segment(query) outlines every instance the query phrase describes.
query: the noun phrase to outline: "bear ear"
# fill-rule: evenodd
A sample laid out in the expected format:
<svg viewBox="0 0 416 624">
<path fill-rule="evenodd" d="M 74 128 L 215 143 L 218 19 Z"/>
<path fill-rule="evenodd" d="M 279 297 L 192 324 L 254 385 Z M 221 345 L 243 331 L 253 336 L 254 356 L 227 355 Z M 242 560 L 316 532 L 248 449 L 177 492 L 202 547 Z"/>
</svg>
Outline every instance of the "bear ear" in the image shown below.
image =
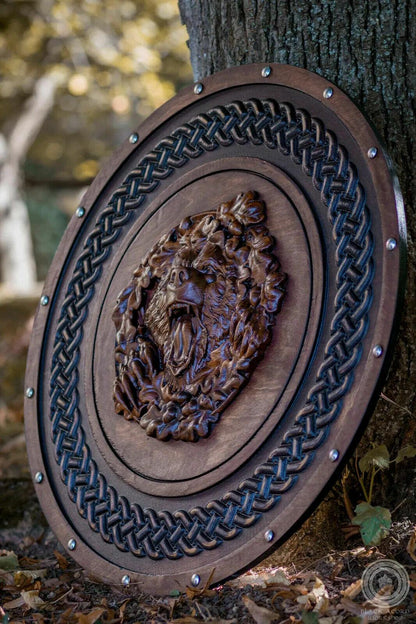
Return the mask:
<svg viewBox="0 0 416 624">
<path fill-rule="evenodd" d="M 247 226 L 257 224 L 265 220 L 265 205 L 263 201 L 257 198 L 257 194 L 252 191 L 248 191 L 248 192 L 241 194 L 235 198 L 232 212 L 239 222 Z"/>
</svg>

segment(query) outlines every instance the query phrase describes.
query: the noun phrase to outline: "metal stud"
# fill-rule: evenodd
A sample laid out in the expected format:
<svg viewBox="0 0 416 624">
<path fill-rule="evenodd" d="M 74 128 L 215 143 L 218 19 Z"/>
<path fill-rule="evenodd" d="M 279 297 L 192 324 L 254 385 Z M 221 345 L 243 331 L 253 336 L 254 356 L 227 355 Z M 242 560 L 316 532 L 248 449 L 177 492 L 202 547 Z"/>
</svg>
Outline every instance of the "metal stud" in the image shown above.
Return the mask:
<svg viewBox="0 0 416 624">
<path fill-rule="evenodd" d="M 329 453 L 329 458 L 331 462 L 336 462 L 339 458 L 339 453 L 338 449 L 334 449 L 331 449 Z"/>
<path fill-rule="evenodd" d="M 330 99 L 333 95 L 333 91 L 332 87 L 327 87 L 323 92 L 323 97 L 326 99 Z"/>
<path fill-rule="evenodd" d="M 80 206 L 76 209 L 76 213 L 75 213 L 78 218 L 82 218 L 85 214 L 85 208 L 83 206 Z"/>
<path fill-rule="evenodd" d="M 191 582 L 192 586 L 196 587 L 200 584 L 201 580 L 200 576 L 197 574 L 193 574 L 191 578 Z"/>
<path fill-rule="evenodd" d="M 202 83 L 199 82 L 194 85 L 194 94 L 198 95 L 203 91 L 203 87 L 204 88 Z"/>
<path fill-rule="evenodd" d="M 42 472 L 39 471 L 35 473 L 34 479 L 36 483 L 41 483 L 43 480 L 44 476 Z"/>
<path fill-rule="evenodd" d="M 129 142 L 132 144 L 136 144 L 138 142 L 139 138 L 139 137 L 138 133 L 132 133 L 129 137 Z"/>
<path fill-rule="evenodd" d="M 378 150 L 376 147 L 370 147 L 368 150 L 367 154 L 368 158 L 373 159 L 377 156 Z"/>
<path fill-rule="evenodd" d="M 269 542 L 273 541 L 274 537 L 274 532 L 270 529 L 265 532 L 264 537 L 267 542 Z"/>
<path fill-rule="evenodd" d="M 372 352 L 373 352 L 373 356 L 377 358 L 381 357 L 383 354 L 383 347 L 379 344 L 378 344 L 374 346 Z"/>
<path fill-rule="evenodd" d="M 261 72 L 262 77 L 269 77 L 271 74 L 272 70 L 270 66 L 264 66 Z"/>
<path fill-rule="evenodd" d="M 124 586 L 128 586 L 130 584 L 131 580 L 129 575 L 125 574 L 122 578 L 121 581 Z"/>
<path fill-rule="evenodd" d="M 35 391 L 33 387 L 28 387 L 25 393 L 27 398 L 33 398 Z"/>
<path fill-rule="evenodd" d="M 40 300 L 41 307 L 42 306 L 47 306 L 49 302 L 49 297 L 47 295 L 43 295 Z"/>
<path fill-rule="evenodd" d="M 389 238 L 386 242 L 386 246 L 387 250 L 391 251 L 395 249 L 397 245 L 397 242 L 395 238 Z"/>
<path fill-rule="evenodd" d="M 67 544 L 69 550 L 71 551 L 75 550 L 76 546 L 76 540 L 74 538 L 70 538 Z"/>
</svg>

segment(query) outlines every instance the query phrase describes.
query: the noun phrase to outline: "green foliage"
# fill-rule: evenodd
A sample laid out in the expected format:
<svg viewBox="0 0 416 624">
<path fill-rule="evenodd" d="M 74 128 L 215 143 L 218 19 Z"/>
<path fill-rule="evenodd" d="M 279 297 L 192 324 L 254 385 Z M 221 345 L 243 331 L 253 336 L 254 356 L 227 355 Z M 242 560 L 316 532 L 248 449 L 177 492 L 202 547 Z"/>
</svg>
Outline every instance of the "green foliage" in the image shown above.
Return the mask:
<svg viewBox="0 0 416 624">
<path fill-rule="evenodd" d="M 32 189 L 26 193 L 26 200 L 28 208 L 31 226 L 38 277 L 39 281 L 45 279 L 48 270 L 59 242 L 70 218 L 59 209 L 60 199 L 59 194 L 40 188 L 36 189 Z"/>
<path fill-rule="evenodd" d="M 319 618 L 317 613 L 316 612 L 308 611 L 302 611 L 301 615 L 302 621 L 303 624 L 319 624 Z"/>
<path fill-rule="evenodd" d="M 412 458 L 416 456 L 416 447 L 415 447 L 411 445 L 408 445 L 399 450 L 398 454 L 394 461 L 396 462 L 394 463 L 399 463 L 408 458 Z"/>
<path fill-rule="evenodd" d="M 391 526 L 391 514 L 388 508 L 372 505 L 373 494 L 376 475 L 381 471 L 388 469 L 391 464 L 395 463 L 399 463 L 408 458 L 416 457 L 416 447 L 408 445 L 400 449 L 395 459 L 391 461 L 390 454 L 385 444 L 383 444 L 369 450 L 360 460 L 356 458 L 355 465 L 358 480 L 366 501 L 361 503 L 354 509 L 355 515 L 352 519 L 352 524 L 359 526 L 361 535 L 365 545 L 378 545 L 383 538 L 387 535 Z M 344 474 L 344 486 L 349 474 L 348 469 Z"/>
<path fill-rule="evenodd" d="M 19 568 L 19 564 L 18 559 L 15 553 L 11 551 L 5 551 L 0 557 L 0 569 L 6 571 L 13 571 Z"/>
<path fill-rule="evenodd" d="M 384 444 L 376 447 L 367 452 L 359 461 L 359 469 L 364 473 L 370 471 L 374 467 L 382 469 L 388 468 L 390 460 L 390 456 L 387 448 Z"/>
<path fill-rule="evenodd" d="M 391 526 L 391 512 L 386 508 L 378 506 L 375 507 L 366 502 L 358 504 L 355 510 L 355 516 L 351 523 L 358 526 L 364 543 L 366 546 L 373 545 L 378 545 L 384 537 L 386 537 Z"/>
</svg>

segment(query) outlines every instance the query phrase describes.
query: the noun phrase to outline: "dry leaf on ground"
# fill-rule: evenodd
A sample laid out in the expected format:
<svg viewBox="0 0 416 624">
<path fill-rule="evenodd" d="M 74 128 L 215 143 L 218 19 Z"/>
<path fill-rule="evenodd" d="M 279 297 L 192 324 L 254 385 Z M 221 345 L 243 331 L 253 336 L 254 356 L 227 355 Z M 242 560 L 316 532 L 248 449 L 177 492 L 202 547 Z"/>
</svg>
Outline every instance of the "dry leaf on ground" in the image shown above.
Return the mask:
<svg viewBox="0 0 416 624">
<path fill-rule="evenodd" d="M 95 624 L 108 609 L 101 607 L 97 607 L 88 613 L 82 613 L 78 612 L 74 614 L 77 618 L 77 624 Z"/>
<path fill-rule="evenodd" d="M 278 620 L 280 616 L 276 613 L 264 607 L 258 605 L 251 599 L 248 596 L 244 595 L 242 599 L 247 609 L 257 624 L 269 624 Z"/>
<path fill-rule="evenodd" d="M 362 587 L 362 579 L 358 579 L 358 580 L 354 582 L 350 585 L 344 590 L 341 591 L 341 594 L 345 597 L 351 599 L 355 598 L 361 591 Z"/>
</svg>

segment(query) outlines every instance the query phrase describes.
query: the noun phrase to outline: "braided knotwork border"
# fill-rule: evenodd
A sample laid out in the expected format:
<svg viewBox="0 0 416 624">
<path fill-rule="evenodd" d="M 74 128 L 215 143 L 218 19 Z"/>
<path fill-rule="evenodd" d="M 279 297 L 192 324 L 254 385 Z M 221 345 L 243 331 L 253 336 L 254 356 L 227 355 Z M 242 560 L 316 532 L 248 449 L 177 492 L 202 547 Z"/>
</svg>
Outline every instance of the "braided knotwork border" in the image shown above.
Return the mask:
<svg viewBox="0 0 416 624">
<path fill-rule="evenodd" d="M 129 174 L 99 216 L 85 243 L 67 290 L 57 328 L 53 354 L 50 393 L 51 433 L 62 480 L 66 485 L 69 496 L 92 530 L 99 533 L 106 542 L 114 543 L 118 549 L 154 559 L 192 556 L 237 536 L 243 528 L 253 525 L 263 513 L 273 508 L 283 494 L 296 482 L 299 473 L 311 462 L 315 451 L 326 438 L 330 424 L 340 411 L 343 397 L 353 381 L 353 371 L 360 358 L 362 340 L 367 330 L 373 272 L 373 249 L 369 212 L 365 204 L 365 195 L 354 166 L 349 160 L 347 152 L 320 120 L 313 118 L 305 110 L 295 110 L 289 103 L 279 104 L 272 100 L 251 100 L 217 107 L 192 119 L 160 142 Z M 281 444 L 255 472 L 234 490 L 202 507 L 172 513 L 143 508 L 119 495 L 100 472 L 86 441 L 79 410 L 78 369 L 84 322 L 88 314 L 88 305 L 95 292 L 94 286 L 111 251 L 111 247 L 134 212 L 160 183 L 188 161 L 216 148 L 248 142 L 277 150 L 298 164 L 320 194 L 332 228 L 337 264 L 335 311 L 324 359 L 304 407 L 284 436 Z"/>
</svg>

